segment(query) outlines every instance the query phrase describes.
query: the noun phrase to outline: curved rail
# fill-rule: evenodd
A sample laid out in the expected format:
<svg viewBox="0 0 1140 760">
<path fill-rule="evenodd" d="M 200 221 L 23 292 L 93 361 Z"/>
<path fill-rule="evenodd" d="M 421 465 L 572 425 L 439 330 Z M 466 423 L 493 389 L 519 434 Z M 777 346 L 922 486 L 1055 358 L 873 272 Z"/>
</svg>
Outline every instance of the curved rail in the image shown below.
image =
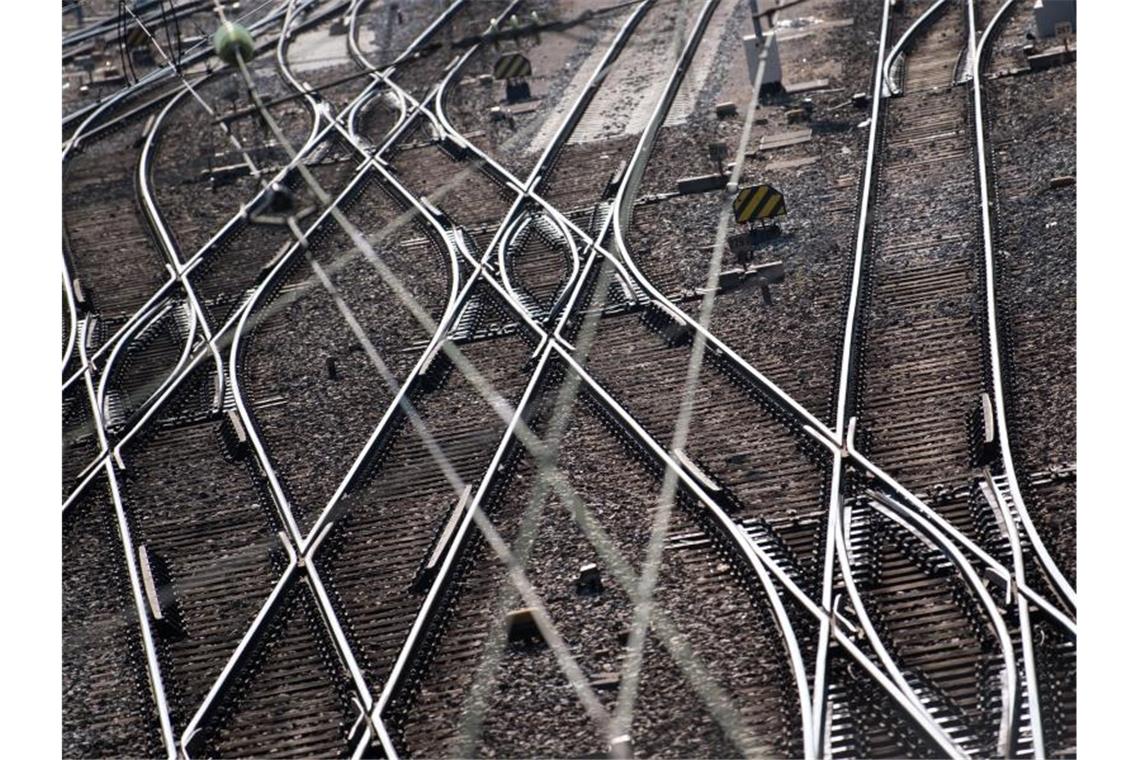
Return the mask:
<svg viewBox="0 0 1140 760">
<path fill-rule="evenodd" d="M 276 492 L 274 499 L 279 514 L 290 529 L 292 539 L 285 542 L 292 561 L 235 652 L 183 734 L 182 743 L 187 756 L 199 725 L 216 705 L 221 693 L 231 680 L 283 593 L 296 576 L 295 570 L 302 566 L 305 570 L 325 621 L 336 643 L 339 655 L 351 674 L 359 702 L 366 715 L 371 709 L 372 701 L 362 674 L 318 574 L 314 563 L 306 561 L 318 548 L 331 525 L 324 521 L 324 514 L 308 537 L 300 537 L 287 505 Z M 367 161 L 335 200 L 324 209 L 308 230 L 275 267 L 270 275 L 242 310 L 241 321 L 245 319 L 265 292 L 270 282 L 280 277 L 297 251 L 304 249 L 304 240 L 331 216 L 336 216 L 336 210 L 347 195 L 353 192 L 358 184 L 368 179 L 369 167 Z M 249 423 L 248 414 L 240 402 L 240 383 L 233 382 L 235 401 L 252 440 L 257 444 L 256 431 Z M 451 309 L 455 306 L 458 264 L 452 261 Z M 231 378 L 238 378 L 235 364 L 238 348 L 236 340 L 231 349 Z M 259 461 L 268 474 L 271 469 L 267 457 L 259 451 Z M 359 743 L 358 748 L 367 747 L 370 731 L 366 731 Z M 354 5 L 351 12 L 355 14 L 362 5 Z M 430 352 L 426 351 L 420 360 L 420 366 Z M 432 33 L 435 24 L 423 34 Z M 239 328 L 239 338 L 243 331 Z"/>
<path fill-rule="evenodd" d="M 975 51 L 975 0 L 969 0 L 969 14 L 973 63 L 973 96 L 976 150 L 981 201 L 986 283 L 987 323 L 990 351 L 991 381 L 995 396 L 996 425 L 999 432 L 1002 465 L 1019 520 L 1038 560 L 1067 603 L 1075 610 L 1076 604 L 1075 593 L 1041 541 L 1022 498 L 1011 451 L 1006 416 L 1000 346 L 1001 336 L 997 321 L 996 288 L 996 266 L 993 247 L 989 174 L 983 115 L 982 67 L 989 58 L 989 45 L 996 27 L 1013 6 L 1015 0 L 1007 0 L 987 25 Z M 1029 725 L 1034 756 L 1039 759 L 1045 756 L 1043 725 L 1040 712 L 1034 646 L 1028 603 L 1024 594 L 1017 594 L 1019 624 L 1025 667 L 1025 680 L 1029 693 Z M 1019 529 L 1003 496 L 993 482 L 991 473 L 987 470 L 986 477 L 997 498 L 1010 542 L 1016 582 L 1019 587 L 1027 586 Z"/>
<path fill-rule="evenodd" d="M 128 320 L 114 335 L 88 358 L 95 359 L 108 350 L 120 339 L 139 317 L 167 296 L 168 291 L 175 286 L 181 276 L 189 273 L 216 244 L 230 234 L 237 224 L 244 222 L 250 210 L 260 202 L 265 192 L 263 188 L 206 242 L 197 253 L 180 266 L 175 266 L 170 278 Z M 62 159 L 66 162 L 72 149 L 79 145 L 86 136 L 86 130 L 101 114 L 127 95 L 130 87 L 101 105 L 73 134 L 66 144 Z M 279 170 L 272 181 L 279 181 L 317 144 L 316 140 L 303 146 L 298 153 L 298 158 Z M 87 368 L 87 362 L 81 362 L 81 366 L 62 383 L 64 390 L 78 379 Z M 258 26 L 272 21 L 282 11 L 278 9 L 258 22 Z M 71 283 L 68 277 L 64 285 L 69 291 L 69 297 L 74 297 L 70 291 Z M 185 89 L 169 97 L 180 98 L 186 93 Z M 67 254 L 64 250 L 64 269 L 68 272 Z"/>
<path fill-rule="evenodd" d="M 523 304 L 489 275 L 488 279 L 541 341 L 542 355 L 533 374 L 474 498 L 468 506 L 456 537 L 432 586 L 374 711 L 374 719 L 381 733 L 383 711 L 400 682 L 402 674 L 418 644 L 432 610 L 444 585 L 450 577 L 458 551 L 471 531 L 471 523 L 489 488 L 499 464 L 510 446 L 542 373 L 553 352 L 557 352 L 594 391 L 609 400 L 610 408 L 651 449 L 655 451 L 666 467 L 673 468 L 686 483 L 690 478 L 636 423 L 620 406 L 610 398 L 574 361 L 570 352 L 533 322 Z M 735 526 L 706 495 L 705 500 L 745 557 L 753 566 L 771 602 L 787 648 L 800 701 L 804 731 L 805 751 L 813 751 L 810 728 L 810 701 L 806 677 L 795 636 L 776 590 L 748 543 Z M 551 158 L 572 130 L 602 77 L 596 76 L 547 148 L 525 185 L 529 191 L 540 180 Z M 686 48 L 694 50 L 718 0 L 708 0 Z M 454 134 L 454 130 L 442 113 L 442 89 L 435 102 L 441 123 Z M 675 82 L 683 78 L 690 56 L 682 59 L 673 75 Z M 630 29 L 646 8 L 643 3 L 622 30 Z M 591 258 L 584 271 L 589 271 L 600 247 L 595 243 L 591 251 Z M 584 277 L 576 277 L 574 294 L 580 293 Z M 613 55 L 599 65 L 598 74 L 605 71 Z M 500 259 L 505 245 L 504 237 L 500 242 Z M 558 325 L 558 331 L 566 323 L 564 318 Z M 605 224 L 598 238 L 605 236 Z M 503 225 L 514 225 L 508 218 Z M 505 262 L 501 261 L 501 268 L 505 273 Z"/>
<path fill-rule="evenodd" d="M 65 151 L 69 149 L 79 132 L 89 125 L 91 119 L 111 105 L 128 96 L 144 89 L 177 73 L 171 64 L 164 67 L 157 68 L 140 78 L 134 83 L 115 92 L 107 99 L 83 106 L 64 116 L 62 122 L 64 127 L 79 119 L 83 120 L 72 136 L 65 144 Z M 213 53 L 212 45 L 204 41 L 198 43 L 183 55 L 182 61 L 183 67 L 209 58 Z M 283 13 L 285 9 L 278 4 L 266 15 L 249 25 L 250 33 L 257 33 Z M 263 3 L 240 18 L 246 19 L 262 7 Z M 318 3 L 322 0 L 304 0 L 304 5 Z M 203 45 L 207 47 L 197 52 L 190 52 Z"/>
<path fill-rule="evenodd" d="M 550 308 L 545 313 L 534 315 L 546 324 L 556 318 L 564 301 L 577 279 L 581 268 L 580 252 L 568 230 L 557 220 L 547 215 L 542 211 L 538 211 L 518 216 L 511 226 L 514 232 L 509 232 L 500 239 L 498 250 L 499 275 L 511 296 L 520 304 L 525 304 L 530 296 L 525 297 L 510 281 L 510 261 L 512 256 L 519 255 L 518 247 L 518 239 L 526 233 L 528 227 L 533 227 L 538 216 L 548 219 L 557 229 L 570 253 L 571 269 L 565 282 L 552 299 Z M 531 234 L 542 234 L 536 230 Z"/>
<path fill-rule="evenodd" d="M 61 363 L 61 373 L 66 371 L 72 357 L 75 352 L 78 318 L 74 294 L 70 285 L 69 278 L 65 269 L 62 278 L 62 288 L 68 305 L 68 334 L 65 340 Z"/>
<path fill-rule="evenodd" d="M 97 387 L 96 402 L 101 410 L 106 410 L 107 391 L 116 373 L 118 361 L 125 355 L 129 355 L 134 339 L 145 334 L 152 328 L 157 328 L 163 319 L 167 318 L 178 305 L 170 302 L 156 308 L 152 319 L 138 321 L 134 330 L 118 343 L 108 358 Z M 144 401 L 140 406 L 151 403 L 160 393 L 165 386 L 168 378 L 181 370 L 189 358 L 197 325 L 197 316 L 191 311 L 191 321 L 187 336 L 178 360 L 166 379 Z M 108 449 L 103 449 L 100 454 L 105 453 Z"/>
<path fill-rule="evenodd" d="M 161 734 L 168 759 L 174 758 L 176 754 L 169 710 L 166 700 L 164 684 L 143 595 L 137 564 L 137 557 L 124 507 L 122 501 L 114 464 L 109 460 L 105 460 L 102 464 L 114 506 L 118 530 L 122 545 L 146 662 L 148 678 L 158 715 Z M 109 448 L 102 409 L 96 402 L 96 393 L 90 373 L 86 373 L 84 378 L 94 426 L 103 452 Z M 86 335 L 82 333 L 79 337 L 79 350 L 82 359 L 86 360 Z"/>
<path fill-rule="evenodd" d="M 84 376 L 89 368 L 88 362 L 114 347 L 128 329 L 164 298 L 177 281 L 177 275 L 188 274 L 238 225 L 244 222 L 267 190 L 263 189 L 247 203 L 190 259 L 145 303 L 111 339 L 107 341 L 93 354 L 81 362 L 81 367 L 62 385 L 65 389 Z M 127 431 L 114 448 L 115 454 L 144 426 L 153 414 L 156 404 L 166 398 L 202 359 L 204 354 L 195 356 L 179 376 L 172 378 L 150 406 L 143 410 L 138 422 Z M 334 127 L 339 126 L 335 120 L 321 129 L 316 140 L 302 147 L 294 158 L 275 175 L 274 181 L 282 181 Z M 93 462 L 80 478 L 80 482 L 63 504 L 63 511 L 76 503 L 79 496 L 92 480 L 98 467 L 112 452 L 105 452 L 103 456 Z M 405 58 L 439 27 L 465 0 L 456 0 L 447 13 L 439 17 L 416 38 L 398 60 Z M 205 350 L 212 350 L 224 342 L 243 312 L 240 308 L 216 333 Z M 358 95 L 358 99 L 365 99 L 375 88 L 375 82 Z M 395 142 L 396 137 L 394 133 L 380 150 Z M 385 73 L 395 70 L 390 68 Z"/>
<path fill-rule="evenodd" d="M 178 247 L 169 226 L 154 200 L 151 190 L 152 164 L 155 138 L 166 118 L 177 102 L 190 91 L 185 90 L 169 102 L 156 118 L 146 137 L 140 160 L 137 181 L 138 193 L 148 220 L 171 265 L 172 272 L 183 270 L 183 263 L 178 254 Z M 215 412 L 221 410 L 224 396 L 225 378 L 223 362 L 219 351 L 212 344 L 212 335 L 204 310 L 187 274 L 183 271 L 178 277 L 191 309 L 192 322 L 187 334 L 187 344 L 182 358 L 168 377 L 174 377 L 187 359 L 199 326 L 205 340 L 205 345 L 214 357 L 215 369 L 215 394 L 213 404 Z"/>
<path fill-rule="evenodd" d="M 1000 347 L 1001 334 L 999 329 L 996 299 L 996 266 L 994 252 L 991 214 L 990 181 L 986 146 L 981 67 L 997 23 L 1011 7 L 1013 0 L 1008 0 L 987 27 L 979 44 L 980 54 L 974 56 L 973 97 L 973 109 L 977 155 L 986 280 L 987 330 L 990 351 L 991 381 L 995 396 L 994 409 L 999 435 L 1003 472 L 1007 477 L 1017 514 L 1038 559 L 1068 605 L 1076 611 L 1076 593 L 1045 547 L 1025 506 L 1016 474 L 1009 440 Z M 969 0 L 970 15 L 973 20 L 973 0 Z"/>
<path fill-rule="evenodd" d="M 903 94 L 902 85 L 900 80 L 904 49 L 910 44 L 914 35 L 923 27 L 933 19 L 933 16 L 948 0 L 934 0 L 930 7 L 902 34 L 881 65 L 882 69 L 882 86 L 875 89 L 887 96 L 898 96 Z"/>
</svg>

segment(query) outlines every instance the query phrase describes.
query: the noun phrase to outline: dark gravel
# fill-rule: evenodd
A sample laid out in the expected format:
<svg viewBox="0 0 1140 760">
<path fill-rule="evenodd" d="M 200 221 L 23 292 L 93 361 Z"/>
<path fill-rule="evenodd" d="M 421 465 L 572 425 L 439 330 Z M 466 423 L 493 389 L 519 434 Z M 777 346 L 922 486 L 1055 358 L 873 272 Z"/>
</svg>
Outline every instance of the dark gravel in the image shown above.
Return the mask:
<svg viewBox="0 0 1140 760">
<path fill-rule="evenodd" d="M 852 93 L 867 89 L 877 49 L 878 5 L 852 2 L 808 4 L 793 13 L 834 19 L 853 18 L 853 25 L 827 28 L 780 46 L 785 85 L 825 77 L 829 87 L 809 94 L 815 102 L 816 119 L 810 123 L 788 124 L 787 112 L 803 97 L 763 97 L 749 142 L 749 154 L 755 153 L 765 137 L 812 129 L 811 141 L 760 153 L 747 159 L 740 184 L 767 182 L 784 192 L 789 215 L 779 220 L 782 234 L 752 254 L 753 262 L 784 261 L 786 280 L 772 287 L 773 304 L 765 305 L 755 289 L 719 295 L 710 329 L 825 422 L 833 418 L 832 397 L 848 293 L 848 274 L 866 145 L 866 131 L 857 126 L 868 116 L 847 103 Z M 636 262 L 661 291 L 677 302 L 692 289 L 705 287 L 712 247 L 727 199 L 717 192 L 682 196 L 636 208 L 626 240 Z M 718 122 L 710 106 L 739 83 L 713 80 L 696 99 L 697 107 L 682 125 L 663 128 L 639 192 L 641 196 L 675 191 L 677 179 L 716 171 L 706 152 L 709 141 L 724 141 L 734 154 L 743 126 L 743 115 Z M 717 71 L 744 74 L 743 51 L 738 41 L 723 46 L 716 60 Z M 744 23 L 746 7 L 740 6 L 729 25 Z M 727 250 L 722 268 L 738 266 Z M 728 234 L 742 230 L 730 218 Z"/>
<path fill-rule="evenodd" d="M 282 309 L 270 301 L 259 308 L 267 315 L 244 346 L 244 386 L 249 402 L 261 408 L 254 413 L 287 488 L 299 523 L 305 532 L 326 503 L 392 398 L 389 389 L 304 258 L 298 255 L 296 267 L 282 290 Z M 345 233 L 330 223 L 330 234 L 313 253 L 399 383 L 417 357 L 430 336 L 385 283 L 379 271 L 356 250 Z M 376 250 L 435 321 L 443 315 L 451 272 L 432 245 L 409 244 L 418 231 L 408 225 L 376 246 Z M 378 184 L 372 184 L 347 213 L 350 222 L 373 238 L 403 212 Z M 340 164 L 342 175 L 329 184 L 343 183 L 351 162 Z M 329 377 L 327 361 L 334 361 L 336 378 Z M 304 289 L 299 299 L 290 291 Z"/>
<path fill-rule="evenodd" d="M 655 598 L 658 610 L 674 623 L 708 673 L 723 690 L 758 743 L 742 749 L 751 754 L 784 754 L 787 729 L 778 706 L 786 697 L 781 647 L 762 608 L 755 607 L 743 587 L 722 581 L 729 568 L 707 543 L 694 542 L 684 549 L 667 550 Z M 629 653 L 622 641 L 632 616 L 632 602 L 559 499 L 548 495 L 543 503 L 526 572 L 578 664 L 591 680 L 605 673 L 619 673 Z M 488 709 L 476 747 L 479 756 L 579 756 L 606 751 L 606 742 L 588 720 L 549 648 L 507 643 L 490 682 L 479 681 Z M 463 718 L 474 705 L 468 698 L 486 642 L 498 635 L 504 610 L 521 603 L 513 590 L 501 597 L 505 580 L 498 562 L 479 548 L 450 623 L 403 730 L 411 755 L 455 755 Z M 644 468 L 622 441 L 605 427 L 588 404 L 576 404 L 558 464 L 592 518 L 635 572 L 642 570 L 659 484 L 659 473 Z M 663 646 L 657 629 L 646 648 L 632 737 L 635 753 L 665 756 L 739 756 L 743 750 L 733 746 Z M 518 541 L 519 524 L 536 482 L 535 463 L 528 458 L 502 475 L 511 488 L 492 509 L 494 523 L 507 541 Z M 603 566 L 601 595 L 580 595 L 575 586 L 579 566 L 589 561 Z M 669 523 L 672 536 L 699 530 L 690 512 L 677 506 Z M 716 645 L 717 632 L 726 627 L 758 634 L 736 640 L 731 648 Z M 611 710 L 616 703 L 616 691 L 599 690 L 598 697 Z M 677 722 L 678 704 L 684 704 L 685 721 Z M 599 469 L 606 469 L 607 478 L 596 478 Z"/>
<path fill-rule="evenodd" d="M 95 479 L 83 497 L 63 517 L 62 626 L 62 752 L 64 757 L 161 756 L 164 752 L 156 713 L 150 689 L 138 623 L 116 522 L 105 479 Z"/>
<path fill-rule="evenodd" d="M 1076 174 L 1076 65 L 1065 65 L 1039 72 L 999 78 L 987 82 L 993 174 L 996 186 L 995 249 L 999 266 L 999 292 L 1008 361 L 1007 407 L 1016 467 L 1025 475 L 1046 470 L 1049 466 L 1076 462 L 1076 185 L 1050 190 L 1051 178 Z M 1027 496 L 1034 520 L 1060 567 L 1074 583 L 1076 576 L 1076 515 L 1074 493 L 1059 493 L 1047 498 L 1030 490 Z"/>
</svg>

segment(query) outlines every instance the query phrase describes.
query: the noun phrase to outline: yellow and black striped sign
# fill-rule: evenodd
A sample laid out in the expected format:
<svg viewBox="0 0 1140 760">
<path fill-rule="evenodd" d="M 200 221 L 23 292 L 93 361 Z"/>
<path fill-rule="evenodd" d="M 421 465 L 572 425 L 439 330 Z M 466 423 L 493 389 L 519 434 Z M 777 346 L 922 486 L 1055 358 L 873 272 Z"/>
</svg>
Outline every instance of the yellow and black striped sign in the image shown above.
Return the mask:
<svg viewBox="0 0 1140 760">
<path fill-rule="evenodd" d="M 734 212 L 737 223 L 742 224 L 760 219 L 769 219 L 787 213 L 783 194 L 766 183 L 740 189 L 734 201 Z"/>
<path fill-rule="evenodd" d="M 499 57 L 494 66 L 494 78 L 498 80 L 522 78 L 530 77 L 532 71 L 530 62 L 523 54 L 516 52 L 510 52 Z"/>
</svg>

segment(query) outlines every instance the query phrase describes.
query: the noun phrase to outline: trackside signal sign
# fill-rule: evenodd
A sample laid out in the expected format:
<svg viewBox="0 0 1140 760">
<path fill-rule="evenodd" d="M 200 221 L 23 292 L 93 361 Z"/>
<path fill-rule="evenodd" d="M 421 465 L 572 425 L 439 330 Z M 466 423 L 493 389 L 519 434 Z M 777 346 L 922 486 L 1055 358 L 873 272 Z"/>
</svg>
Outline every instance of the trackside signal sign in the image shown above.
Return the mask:
<svg viewBox="0 0 1140 760">
<path fill-rule="evenodd" d="M 505 53 L 497 59 L 494 68 L 494 79 L 499 80 L 530 77 L 532 71 L 530 61 L 522 54 L 517 52 Z"/>
<path fill-rule="evenodd" d="M 738 193 L 733 204 L 735 218 L 738 224 L 742 224 L 758 220 L 770 219 L 787 213 L 783 194 L 766 183 L 757 185 L 743 188 Z"/>
</svg>

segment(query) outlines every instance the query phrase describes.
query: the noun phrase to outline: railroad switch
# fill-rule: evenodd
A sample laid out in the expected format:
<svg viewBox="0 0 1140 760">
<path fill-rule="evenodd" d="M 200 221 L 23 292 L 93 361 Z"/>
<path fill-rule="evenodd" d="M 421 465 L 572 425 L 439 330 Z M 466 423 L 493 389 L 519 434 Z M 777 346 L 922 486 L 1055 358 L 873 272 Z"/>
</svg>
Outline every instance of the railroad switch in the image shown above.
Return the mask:
<svg viewBox="0 0 1140 760">
<path fill-rule="evenodd" d="M 532 642 L 544 640 L 536 620 L 536 609 L 527 607 L 510 611 L 506 617 L 508 641 L 513 642 Z"/>
<path fill-rule="evenodd" d="M 596 564 L 592 563 L 588 563 L 581 566 L 577 582 L 577 589 L 579 594 L 598 594 L 602 592 L 603 588 L 600 571 Z"/>
</svg>

